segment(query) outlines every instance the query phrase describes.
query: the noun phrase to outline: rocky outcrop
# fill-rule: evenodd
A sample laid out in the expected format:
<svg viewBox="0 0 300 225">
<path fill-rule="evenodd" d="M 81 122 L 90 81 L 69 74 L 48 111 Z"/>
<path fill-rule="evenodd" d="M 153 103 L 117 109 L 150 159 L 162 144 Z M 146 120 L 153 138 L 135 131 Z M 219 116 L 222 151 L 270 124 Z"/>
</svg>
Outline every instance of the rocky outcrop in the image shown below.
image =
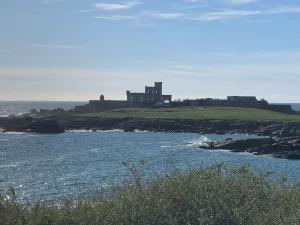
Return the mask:
<svg viewBox="0 0 300 225">
<path fill-rule="evenodd" d="M 27 128 L 24 130 L 28 132 L 43 133 L 48 134 L 63 133 L 64 131 L 64 129 L 60 126 L 56 120 L 50 119 L 46 119 L 48 120 L 37 120 L 30 122 L 32 123 L 27 124 L 25 128 Z"/>
<path fill-rule="evenodd" d="M 253 153 L 257 155 L 271 155 L 278 158 L 295 159 L 300 159 L 300 137 L 296 136 L 295 137 L 273 138 L 260 138 L 241 140 L 226 140 L 219 142 L 211 142 L 207 143 L 199 147 L 203 149 L 215 150 L 217 149 L 230 150 L 234 152 L 246 152 Z"/>
<path fill-rule="evenodd" d="M 50 118 L 36 119 L 29 117 L 14 117 L 12 118 L 0 118 L 0 127 L 3 129 L 2 132 L 16 131 L 19 132 L 28 132 L 43 133 L 47 133 L 51 134 L 56 133 L 60 133 L 64 132 L 64 130 L 61 125 L 59 125 L 58 121 Z"/>
<path fill-rule="evenodd" d="M 65 129 L 97 129 L 101 130 L 120 129 L 127 131 L 140 130 L 146 130 L 156 132 L 181 132 L 204 133 L 215 133 L 219 134 L 230 133 L 246 133 L 264 136 L 291 136 L 300 132 L 300 123 L 293 123 L 277 121 L 253 121 L 231 120 L 219 120 L 207 119 L 203 120 L 199 119 L 174 119 L 152 118 L 101 118 L 79 117 L 69 116 L 64 118 L 60 117 L 56 118 Z"/>
</svg>

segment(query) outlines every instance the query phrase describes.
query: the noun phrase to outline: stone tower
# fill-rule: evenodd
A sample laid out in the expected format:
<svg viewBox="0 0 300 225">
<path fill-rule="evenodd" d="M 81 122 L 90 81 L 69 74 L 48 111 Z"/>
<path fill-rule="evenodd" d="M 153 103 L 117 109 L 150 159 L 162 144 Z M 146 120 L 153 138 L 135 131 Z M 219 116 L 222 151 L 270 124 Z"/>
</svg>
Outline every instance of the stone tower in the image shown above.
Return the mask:
<svg viewBox="0 0 300 225">
<path fill-rule="evenodd" d="M 101 95 L 100 97 L 100 101 L 104 101 L 105 100 L 104 95 Z"/>
<path fill-rule="evenodd" d="M 162 96 L 162 82 L 155 82 L 155 87 L 157 96 Z"/>
</svg>

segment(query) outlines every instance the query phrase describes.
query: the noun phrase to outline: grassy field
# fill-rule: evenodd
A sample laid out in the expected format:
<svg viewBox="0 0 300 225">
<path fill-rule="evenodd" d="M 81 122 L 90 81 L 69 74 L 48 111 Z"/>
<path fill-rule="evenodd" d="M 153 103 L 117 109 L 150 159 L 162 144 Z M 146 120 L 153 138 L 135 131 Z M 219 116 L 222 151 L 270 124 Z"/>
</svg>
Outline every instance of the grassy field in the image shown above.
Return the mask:
<svg viewBox="0 0 300 225">
<path fill-rule="evenodd" d="M 286 186 L 284 179 L 276 183 L 268 182 L 265 175 L 254 174 L 247 168 L 241 168 L 228 171 L 224 170 L 220 165 L 205 169 L 199 169 L 184 173 L 177 171 L 163 178 L 158 178 L 144 185 L 137 170 L 131 169 L 133 173 L 133 180 L 116 189 L 115 193 L 108 197 L 92 201 L 80 201 L 49 205 L 41 204 L 30 206 L 21 205 L 13 201 L 13 192 L 9 200 L 4 194 L 0 199 L 0 225 L 7 225 L 134 225 L 300 225 L 300 186 Z"/>
<path fill-rule="evenodd" d="M 226 107 L 184 107 L 180 108 L 172 108 L 150 109 L 146 108 L 134 109 L 128 109 L 109 111 L 105 112 L 93 113 L 80 114 L 81 117 L 111 118 L 139 117 L 150 118 L 165 118 L 188 119 L 228 119 L 251 120 L 268 120 L 291 121 L 300 122 L 300 115 L 285 114 L 271 111 L 252 108 Z"/>
</svg>

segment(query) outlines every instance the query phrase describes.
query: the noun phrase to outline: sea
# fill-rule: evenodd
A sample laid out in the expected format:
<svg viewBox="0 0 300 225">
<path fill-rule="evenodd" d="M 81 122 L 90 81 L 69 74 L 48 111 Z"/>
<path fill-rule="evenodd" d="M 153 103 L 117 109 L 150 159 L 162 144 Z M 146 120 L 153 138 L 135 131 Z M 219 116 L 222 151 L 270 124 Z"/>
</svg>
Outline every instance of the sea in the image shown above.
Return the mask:
<svg viewBox="0 0 300 225">
<path fill-rule="evenodd" d="M 130 174 L 123 162 L 138 166 L 140 161 L 144 161 L 145 165 L 140 170 L 145 179 L 164 175 L 176 169 L 185 171 L 195 168 L 211 166 L 221 162 L 226 167 L 250 166 L 256 172 L 271 173 L 270 179 L 275 182 L 283 177 L 288 177 L 288 183 L 300 183 L 300 161 L 278 159 L 268 156 L 257 156 L 247 153 L 235 153 L 225 150 L 209 151 L 200 149 L 204 142 L 220 140 L 227 138 L 239 139 L 252 138 L 256 136 L 244 134 L 229 134 L 223 135 L 211 134 L 207 135 L 192 133 L 158 133 L 137 131 L 128 133 L 120 130 L 103 131 L 71 130 L 61 134 L 51 134 L 51 135 L 16 132 L 0 133 L 0 194 L 13 187 L 18 201 L 26 203 L 41 201 L 59 201 L 89 197 L 95 193 L 108 191 L 112 186 L 130 178 Z M 0 112 L 10 114 L 23 114 L 32 108 L 63 108 L 68 109 L 80 103 L 68 102 L 0 102 Z"/>
<path fill-rule="evenodd" d="M 87 102 L 67 101 L 0 101 L 0 117 L 6 117 L 10 115 L 21 115 L 25 113 L 29 113 L 31 109 L 38 109 L 36 110 L 43 109 L 54 109 L 61 108 L 67 110 L 71 109 L 78 105 L 82 105 L 87 104 Z"/>
</svg>

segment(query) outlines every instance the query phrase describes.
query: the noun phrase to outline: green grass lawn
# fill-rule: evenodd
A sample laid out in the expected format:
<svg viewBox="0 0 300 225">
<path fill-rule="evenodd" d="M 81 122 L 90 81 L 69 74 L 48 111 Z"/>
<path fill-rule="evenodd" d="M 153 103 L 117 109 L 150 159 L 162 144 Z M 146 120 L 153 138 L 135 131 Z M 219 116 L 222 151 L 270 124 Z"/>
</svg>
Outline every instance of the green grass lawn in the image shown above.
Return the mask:
<svg viewBox="0 0 300 225">
<path fill-rule="evenodd" d="M 145 118 L 159 118 L 182 119 L 228 119 L 251 120 L 268 120 L 291 121 L 300 122 L 300 115 L 296 115 L 280 113 L 271 111 L 252 108 L 228 107 L 183 107 L 179 108 L 166 108 L 154 109 L 144 108 L 126 109 L 110 111 L 96 113 L 92 113 L 80 114 L 81 117 L 112 118 L 142 117 Z"/>
</svg>

